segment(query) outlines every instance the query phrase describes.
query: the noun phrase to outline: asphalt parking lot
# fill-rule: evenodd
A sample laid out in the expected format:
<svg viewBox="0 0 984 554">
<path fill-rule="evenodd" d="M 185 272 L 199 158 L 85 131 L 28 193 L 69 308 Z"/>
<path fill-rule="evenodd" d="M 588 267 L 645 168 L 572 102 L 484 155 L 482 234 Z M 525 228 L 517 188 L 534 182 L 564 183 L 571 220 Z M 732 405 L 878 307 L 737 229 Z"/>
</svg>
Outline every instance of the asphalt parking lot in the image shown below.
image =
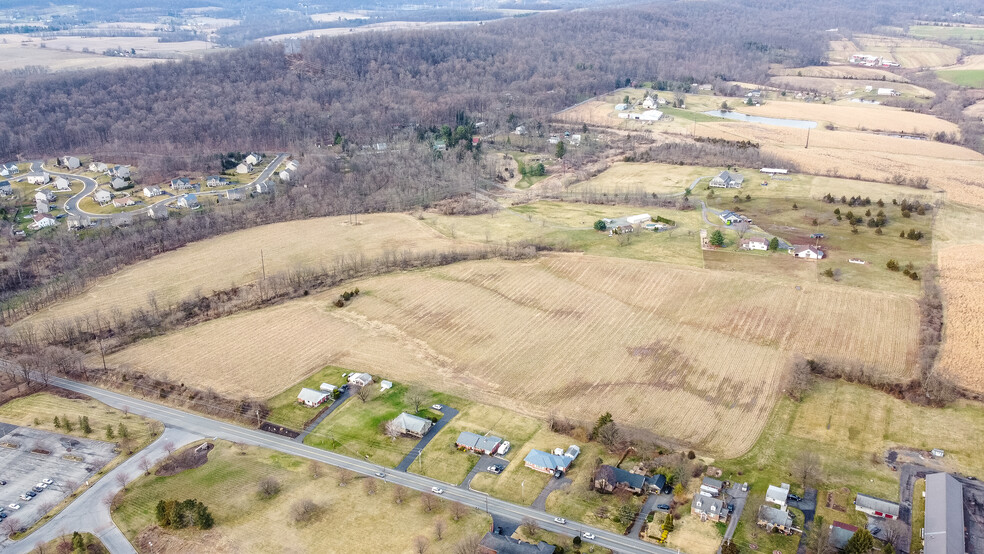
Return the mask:
<svg viewBox="0 0 984 554">
<path fill-rule="evenodd" d="M 0 486 L 0 506 L 7 515 L 7 520 L 16 522 L 14 529 L 30 526 L 90 478 L 115 457 L 114 444 L 96 440 L 75 438 L 30 428 L 0 424 L 0 466 L 0 480 L 6 481 L 6 485 Z M 44 479 L 50 479 L 54 482 L 28 502 L 18 497 L 40 483 Z M 10 504 L 20 504 L 20 509 L 11 509 Z M 48 451 L 48 453 L 36 452 L 32 450 Z"/>
</svg>

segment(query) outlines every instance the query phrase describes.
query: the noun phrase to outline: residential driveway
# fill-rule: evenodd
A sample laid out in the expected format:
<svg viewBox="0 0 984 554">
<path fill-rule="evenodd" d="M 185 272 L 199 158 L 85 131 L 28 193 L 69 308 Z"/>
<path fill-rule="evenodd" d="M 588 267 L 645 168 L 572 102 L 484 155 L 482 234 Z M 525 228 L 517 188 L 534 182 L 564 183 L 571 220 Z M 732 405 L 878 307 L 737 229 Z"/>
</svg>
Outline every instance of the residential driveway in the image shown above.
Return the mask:
<svg viewBox="0 0 984 554">
<path fill-rule="evenodd" d="M 731 514 L 726 531 L 724 536 L 725 540 L 729 540 L 733 538 L 736 527 L 741 517 L 749 493 L 741 491 L 741 484 L 736 483 L 727 491 L 732 499 L 730 503 L 734 503 L 734 512 Z"/>
<path fill-rule="evenodd" d="M 350 387 L 346 387 L 341 394 L 338 399 L 334 400 L 330 406 L 323 412 L 297 436 L 294 440 L 303 443 L 304 439 L 322 422 L 334 411 L 351 396 L 352 392 Z"/>
<path fill-rule="evenodd" d="M 430 441 L 444 428 L 449 421 L 459 413 L 456 409 L 447 406 L 443 406 L 442 413 L 442 417 L 417 444 L 395 469 L 397 471 L 406 472 Z"/>
<path fill-rule="evenodd" d="M 818 493 L 817 489 L 807 488 L 804 494 L 803 500 L 799 501 L 791 501 L 788 505 L 801 510 L 804 514 L 804 522 L 803 524 L 804 534 L 812 527 L 812 523 L 816 513 L 817 497 Z M 806 554 L 806 540 L 800 540 L 798 547 L 797 554 Z"/>
<path fill-rule="evenodd" d="M 673 495 L 650 494 L 647 498 L 638 514 L 628 535 L 633 538 L 640 537 L 643 527 L 650 512 L 656 511 L 656 506 L 660 504 L 665 504 L 669 505 Z M 660 516 L 668 512 L 660 511 L 654 518 L 654 522 L 661 522 L 664 516 Z"/>
<path fill-rule="evenodd" d="M 461 484 L 457 486 L 464 488 L 470 488 L 470 483 L 477 474 L 487 471 L 487 468 L 491 465 L 500 465 L 504 468 L 509 464 L 509 460 L 487 455 L 482 455 L 476 465 L 472 469 Z"/>
<path fill-rule="evenodd" d="M 551 492 L 568 487 L 573 481 L 567 477 L 563 477 L 559 479 L 553 478 L 552 477 L 531 505 L 532 508 L 543 511 L 546 511 L 546 500 Z"/>
<path fill-rule="evenodd" d="M 705 223 L 715 228 L 726 230 L 730 230 L 734 228 L 726 225 L 720 221 L 719 214 L 723 212 L 707 207 L 705 202 L 701 201 L 702 216 Z M 750 226 L 749 230 L 745 234 L 746 237 L 758 237 L 770 240 L 775 236 L 765 232 L 754 226 Z M 785 250 L 791 248 L 792 245 L 780 237 L 776 237 L 779 242 L 779 250 Z M 712 221 L 708 216 L 708 212 L 715 218 L 718 222 Z"/>
</svg>

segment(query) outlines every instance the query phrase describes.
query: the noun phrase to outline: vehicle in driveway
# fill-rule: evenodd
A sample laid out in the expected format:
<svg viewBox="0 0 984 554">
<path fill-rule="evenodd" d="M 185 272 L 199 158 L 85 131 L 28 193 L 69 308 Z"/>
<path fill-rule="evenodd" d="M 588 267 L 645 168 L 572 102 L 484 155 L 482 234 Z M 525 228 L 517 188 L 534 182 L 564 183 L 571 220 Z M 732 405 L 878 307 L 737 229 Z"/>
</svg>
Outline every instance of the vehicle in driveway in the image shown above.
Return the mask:
<svg viewBox="0 0 984 554">
<path fill-rule="evenodd" d="M 566 524 L 566 519 L 558 517 L 557 517 L 553 519 L 555 520 L 554 521 L 559 524 Z"/>
<path fill-rule="evenodd" d="M 597 537 L 595 535 L 589 532 L 585 532 L 582 534 L 584 538 L 589 540 L 593 540 Z"/>
<path fill-rule="evenodd" d="M 802 497 L 799 496 L 795 494 L 790 493 L 788 496 L 789 499 L 797 502 L 802 501 Z"/>
<path fill-rule="evenodd" d="M 431 408 L 438 411 L 442 411 L 443 410 L 443 406 L 439 404 L 434 404 L 436 405 L 432 405 Z"/>
<path fill-rule="evenodd" d="M 443 494 L 444 490 L 440 488 L 435 486 L 436 487 L 432 487 L 431 491 L 435 494 Z"/>
<path fill-rule="evenodd" d="M 502 466 L 496 465 L 489 465 L 487 469 L 488 472 L 496 474 L 500 474 L 503 470 Z"/>
<path fill-rule="evenodd" d="M 660 510 L 668 511 L 670 510 L 670 506 L 666 504 L 660 504 L 655 507 Z"/>
<path fill-rule="evenodd" d="M 509 450 L 511 446 L 510 442 L 508 441 L 503 441 L 497 450 L 497 454 L 501 456 L 502 455 L 506 454 Z"/>
</svg>

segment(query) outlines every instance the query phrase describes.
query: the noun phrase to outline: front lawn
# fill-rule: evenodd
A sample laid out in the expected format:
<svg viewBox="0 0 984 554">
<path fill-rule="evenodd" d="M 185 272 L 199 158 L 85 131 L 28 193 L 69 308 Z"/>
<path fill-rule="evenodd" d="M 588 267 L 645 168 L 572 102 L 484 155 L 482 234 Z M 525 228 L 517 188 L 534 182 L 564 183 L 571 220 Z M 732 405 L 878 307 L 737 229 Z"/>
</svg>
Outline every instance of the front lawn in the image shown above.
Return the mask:
<svg viewBox="0 0 984 554">
<path fill-rule="evenodd" d="M 345 385 L 346 379 L 341 375 L 349 370 L 329 365 L 309 377 L 285 390 L 267 401 L 267 405 L 270 410 L 267 421 L 295 430 L 301 431 L 304 424 L 317 415 L 322 407 L 314 408 L 298 403 L 297 396 L 301 388 L 307 388 L 318 390 L 322 383 L 327 383 L 337 386 Z M 377 383 L 371 386 L 378 388 Z"/>
</svg>

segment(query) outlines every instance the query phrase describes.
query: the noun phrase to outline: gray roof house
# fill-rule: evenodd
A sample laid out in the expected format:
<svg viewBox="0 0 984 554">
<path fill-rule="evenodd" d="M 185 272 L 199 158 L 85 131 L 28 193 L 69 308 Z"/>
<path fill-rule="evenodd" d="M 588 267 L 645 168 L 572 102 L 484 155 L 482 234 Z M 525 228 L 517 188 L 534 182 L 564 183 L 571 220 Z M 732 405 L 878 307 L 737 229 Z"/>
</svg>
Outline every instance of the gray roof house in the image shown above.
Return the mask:
<svg viewBox="0 0 984 554">
<path fill-rule="evenodd" d="M 131 183 L 129 183 L 122 178 L 118 177 L 114 177 L 111 182 L 111 187 L 115 190 L 120 190 L 125 189 L 131 186 Z"/>
<path fill-rule="evenodd" d="M 485 436 L 465 431 L 460 433 L 456 441 L 456 447 L 462 448 L 483 454 L 493 455 L 503 440 L 499 437 L 490 435 Z"/>
<path fill-rule="evenodd" d="M 871 515 L 888 519 L 897 519 L 899 516 L 899 506 L 897 503 L 858 493 L 855 502 L 856 510 Z"/>
<path fill-rule="evenodd" d="M 830 527 L 830 536 L 829 541 L 831 546 L 841 551 L 845 550 L 847 544 L 850 539 L 858 529 L 855 526 L 840 522 L 834 522 Z"/>
<path fill-rule="evenodd" d="M 410 414 L 403 412 L 393 420 L 393 423 L 402 434 L 419 437 L 423 437 L 431 429 L 432 422 L 426 419 Z"/>
<path fill-rule="evenodd" d="M 264 180 L 264 181 L 256 183 L 255 188 L 255 192 L 261 194 L 268 194 L 274 192 L 274 185 L 268 180 Z"/>
<path fill-rule="evenodd" d="M 71 156 L 64 156 L 61 161 L 64 166 L 70 169 L 76 169 L 80 167 L 80 161 L 77 157 Z"/>
<path fill-rule="evenodd" d="M 225 185 L 228 181 L 224 177 L 217 175 L 211 175 L 206 178 L 206 185 L 209 187 L 213 187 Z"/>
<path fill-rule="evenodd" d="M 0 165 L 0 175 L 5 176 L 10 176 L 15 174 L 19 172 L 17 164 L 13 162 L 7 162 Z"/>
<path fill-rule="evenodd" d="M 782 510 L 786 507 L 788 495 L 790 489 L 790 485 L 786 483 L 783 483 L 779 486 L 769 485 L 764 501 L 778 505 Z"/>
<path fill-rule="evenodd" d="M 188 193 L 182 196 L 178 199 L 177 204 L 179 207 L 193 209 L 200 207 L 196 194 Z"/>
<path fill-rule="evenodd" d="M 504 535 L 500 535 L 489 532 L 481 540 L 477 551 L 481 554 L 552 554 L 555 550 L 554 546 L 543 541 L 536 544 L 523 542 Z"/>
<path fill-rule="evenodd" d="M 647 476 L 634 473 L 606 464 L 600 465 L 594 476 L 594 489 L 612 492 L 618 488 L 623 488 L 636 494 L 640 494 L 648 490 Z"/>
<path fill-rule="evenodd" d="M 741 188 L 744 178 L 741 174 L 729 172 L 730 171 L 725 170 L 711 180 L 709 187 L 724 188 Z"/>
<path fill-rule="evenodd" d="M 163 203 L 159 203 L 150 207 L 146 213 L 154 220 L 168 219 L 169 215 L 168 208 Z"/>
<path fill-rule="evenodd" d="M 177 189 L 184 189 L 191 188 L 191 184 L 190 179 L 184 177 L 180 177 L 171 180 L 170 183 L 172 188 Z"/>
<path fill-rule="evenodd" d="M 948 473 L 934 473 L 926 476 L 926 496 L 924 534 L 924 554 L 963 554 L 967 551 L 965 543 L 964 528 L 963 485 Z"/>
<path fill-rule="evenodd" d="M 770 531 L 778 530 L 787 534 L 792 533 L 793 519 L 789 513 L 785 510 L 766 505 L 762 505 L 759 509 L 757 521 L 758 525 L 765 528 Z"/>
<path fill-rule="evenodd" d="M 115 177 L 119 177 L 125 179 L 129 178 L 132 175 L 128 166 L 117 165 L 108 170 L 110 175 Z"/>
<path fill-rule="evenodd" d="M 9 181 L 4 180 L 0 182 L 0 196 L 4 196 L 11 195 L 13 191 L 12 186 Z"/>
<path fill-rule="evenodd" d="M 710 496 L 718 496 L 723 488 L 723 481 L 709 477 L 705 477 L 702 482 L 700 489 L 700 494 Z"/>
<path fill-rule="evenodd" d="M 726 506 L 723 500 L 718 499 L 702 495 L 695 495 L 691 505 L 691 513 L 700 517 L 701 521 L 722 521 L 727 518 L 726 511 Z"/>
</svg>

